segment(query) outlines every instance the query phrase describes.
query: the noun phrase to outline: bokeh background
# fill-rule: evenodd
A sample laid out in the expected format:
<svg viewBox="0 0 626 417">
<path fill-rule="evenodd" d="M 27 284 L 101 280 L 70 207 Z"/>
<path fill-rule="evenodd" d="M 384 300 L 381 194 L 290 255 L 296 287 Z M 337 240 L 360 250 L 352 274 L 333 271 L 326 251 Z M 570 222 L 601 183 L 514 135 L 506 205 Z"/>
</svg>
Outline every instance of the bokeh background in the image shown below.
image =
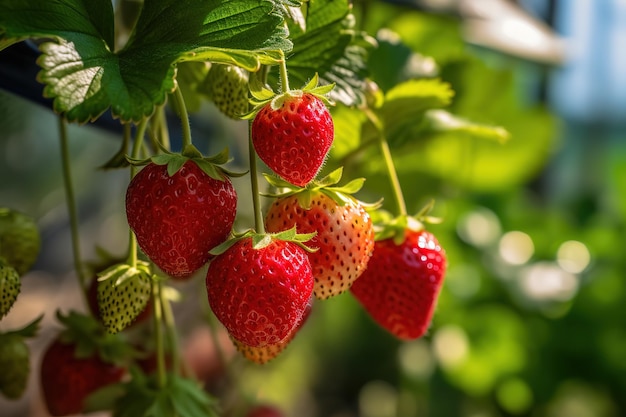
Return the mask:
<svg viewBox="0 0 626 417">
<path fill-rule="evenodd" d="M 435 1 L 393 2 L 355 1 L 354 12 L 362 29 L 376 37 L 380 48 L 370 56 L 370 70 L 383 90 L 407 78 L 437 76 L 450 83 L 456 93 L 450 110 L 459 115 L 506 128 L 512 135 L 506 144 L 452 135 L 392 147 L 410 211 L 415 212 L 432 197 L 436 202 L 434 213 L 445 221 L 430 227 L 447 251 L 449 268 L 431 329 L 423 339 L 401 343 L 377 327 L 349 294 L 319 303 L 299 335 L 279 358 L 264 366 L 249 364 L 234 354 L 223 334 L 222 353 L 232 360 L 229 371 L 242 395 L 277 404 L 293 417 L 616 417 L 626 415 L 626 298 L 624 245 L 626 196 L 626 2 L 621 0 Z M 55 310 L 84 309 L 75 281 L 61 171 L 57 119 L 40 97 L 41 86 L 35 83 L 28 58 L 22 62 L 2 52 L 2 74 L 22 74 L 21 84 L 6 76 L 0 90 L 0 203 L 34 216 L 42 230 L 43 248 L 35 268 L 24 279 L 19 301 L 0 325 L 3 330 L 23 325 L 42 312 L 46 313 L 40 337 L 29 343 L 33 352 L 31 382 L 26 396 L 19 401 L 0 400 L 2 416 L 43 416 L 37 371 L 40 354 L 57 329 Z M 69 126 L 70 142 L 81 226 L 81 246 L 85 260 L 97 259 L 97 247 L 122 255 L 128 238 L 123 200 L 129 173 L 97 169 L 120 148 L 115 124 L 102 122 L 94 126 Z M 223 369 L 208 330 L 211 319 L 201 275 L 187 284 L 176 284 L 186 299 L 175 306 L 186 355 L 217 395 L 226 392 Z M 233 167 L 247 167 L 246 123 L 226 121 L 210 103 L 203 103 L 192 116 L 193 138 L 205 154 L 215 153 L 228 145 L 234 158 Z M 345 161 L 348 175 L 368 177 L 361 199 L 374 201 L 389 191 L 376 158 L 357 164 L 334 150 L 327 168 Z M 240 195 L 238 227 L 249 227 L 251 206 L 247 177 L 235 180 Z M 178 136 L 174 119 L 172 137 Z"/>
</svg>

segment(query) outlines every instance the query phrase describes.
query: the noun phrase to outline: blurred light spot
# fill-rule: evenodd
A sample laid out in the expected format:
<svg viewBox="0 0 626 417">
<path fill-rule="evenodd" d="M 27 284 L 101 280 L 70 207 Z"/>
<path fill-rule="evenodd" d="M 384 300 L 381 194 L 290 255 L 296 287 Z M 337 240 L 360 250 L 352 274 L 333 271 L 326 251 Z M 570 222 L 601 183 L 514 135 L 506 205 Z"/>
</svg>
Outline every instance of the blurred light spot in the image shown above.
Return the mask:
<svg viewBox="0 0 626 417">
<path fill-rule="evenodd" d="M 383 381 L 371 381 L 362 388 L 359 394 L 359 402 L 360 416 L 365 417 L 395 417 L 397 408 L 398 397 L 398 393 L 396 389 L 388 383 Z"/>
<path fill-rule="evenodd" d="M 534 245 L 530 236 L 525 233 L 518 231 L 511 231 L 502 236 L 499 243 L 499 253 L 502 259 L 506 262 L 513 265 L 522 265 L 529 261 L 534 252 Z"/>
<path fill-rule="evenodd" d="M 400 364 L 406 373 L 414 378 L 423 379 L 428 379 L 433 373 L 435 366 L 434 359 L 427 343 L 422 340 L 415 340 L 417 341 L 407 342 L 399 346 L 398 355 Z"/>
<path fill-rule="evenodd" d="M 447 367 L 454 367 L 460 365 L 467 358 L 469 351 L 469 344 L 467 336 L 463 329 L 457 326 L 450 325 L 442 328 L 436 332 L 433 338 L 433 347 L 435 356 L 442 366 Z"/>
<path fill-rule="evenodd" d="M 463 216 L 459 221 L 457 225 L 457 232 L 461 238 L 468 243 L 478 247 L 485 247 L 495 242 L 501 234 L 501 227 L 498 217 L 491 211 L 484 208 L 480 208 Z"/>
<path fill-rule="evenodd" d="M 522 414 L 531 408 L 533 400 L 533 394 L 527 383 L 517 377 L 509 379 L 499 386 L 496 393 L 497 399 L 503 409 L 512 414 Z"/>
<path fill-rule="evenodd" d="M 617 405 L 613 403 L 611 396 L 602 389 L 593 387 L 584 382 L 580 381 L 569 380 L 561 383 L 554 397 L 548 406 L 545 415 L 548 417 L 598 417 L 615 416 L 619 415 L 617 411 Z"/>
<path fill-rule="evenodd" d="M 526 268 L 522 273 L 521 278 L 521 288 L 528 297 L 540 301 L 565 301 L 569 300 L 574 296 L 578 289 L 578 281 L 575 275 L 560 268 L 557 264 L 550 262 L 538 262 Z"/>
<path fill-rule="evenodd" d="M 591 258 L 589 251 L 585 245 L 580 241 L 565 241 L 559 248 L 557 252 L 557 261 L 561 268 L 568 272 L 575 274 L 580 273 L 586 269 L 590 262 Z"/>
<path fill-rule="evenodd" d="M 473 297 L 479 291 L 481 283 L 481 278 L 479 272 L 475 266 L 467 264 L 457 264 L 449 269 L 446 278 L 446 287 L 451 293 L 460 298 L 467 299 Z"/>
</svg>

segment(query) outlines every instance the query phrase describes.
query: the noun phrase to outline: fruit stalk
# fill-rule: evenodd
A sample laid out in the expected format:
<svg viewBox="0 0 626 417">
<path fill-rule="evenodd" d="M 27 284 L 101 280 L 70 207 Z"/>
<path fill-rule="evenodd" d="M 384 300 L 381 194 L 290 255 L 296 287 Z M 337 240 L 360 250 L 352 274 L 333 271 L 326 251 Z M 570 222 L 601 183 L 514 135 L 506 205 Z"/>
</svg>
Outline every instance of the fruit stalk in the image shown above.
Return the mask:
<svg viewBox="0 0 626 417">
<path fill-rule="evenodd" d="M 283 53 L 281 51 L 282 58 L 279 65 L 282 93 L 286 93 L 290 91 L 290 89 L 287 71 L 286 58 L 285 58 Z"/>
<path fill-rule="evenodd" d="M 167 332 L 168 344 L 169 344 L 172 361 L 172 369 L 176 372 L 180 373 L 181 367 L 179 344 L 175 323 L 174 317 L 170 302 L 165 295 L 165 293 L 161 287 L 159 293 L 162 313 Z"/>
<path fill-rule="evenodd" d="M 188 152 L 193 152 L 191 134 L 189 118 L 184 99 L 180 88 L 176 82 L 176 87 L 173 93 L 173 103 L 174 107 L 179 115 L 181 121 L 182 135 L 182 151 L 184 155 Z"/>
<path fill-rule="evenodd" d="M 252 122 L 249 122 L 248 137 L 249 135 L 249 158 L 250 174 L 252 198 L 253 204 L 255 228 L 256 232 L 260 234 L 265 233 L 265 230 L 261 205 L 257 169 L 256 154 L 252 139 L 251 130 Z"/>
<path fill-rule="evenodd" d="M 148 122 L 148 119 L 144 119 L 138 124 L 136 135 L 131 153 L 131 158 L 138 158 L 143 145 L 143 141 Z M 129 229 L 129 243 L 127 263 L 133 267 L 137 266 L 138 255 L 137 250 L 137 240 L 133 231 Z M 137 167 L 131 164 L 130 169 L 130 179 L 132 180 L 138 171 Z"/>
<path fill-rule="evenodd" d="M 153 317 L 156 349 L 157 371 L 158 382 L 159 388 L 164 388 L 167 382 L 166 380 L 165 357 L 162 326 L 163 307 L 161 303 L 162 299 L 161 292 L 162 294 L 162 283 L 159 279 L 156 283 L 153 280 L 152 287 L 153 313 Z"/>
<path fill-rule="evenodd" d="M 392 157 L 388 142 L 384 133 L 384 129 L 380 120 L 369 108 L 362 109 L 377 131 L 377 138 L 379 146 L 383 156 L 391 185 L 394 199 L 400 216 L 407 216 L 407 210 L 398 176 Z"/>
<path fill-rule="evenodd" d="M 83 268 L 80 247 L 80 237 L 79 232 L 78 217 L 72 179 L 71 165 L 66 122 L 63 117 L 59 117 L 59 133 L 61 149 L 61 153 L 63 176 L 66 201 L 69 217 L 74 267 L 79 283 L 80 288 L 83 295 L 84 302 L 88 305 L 87 292 L 87 286 Z"/>
</svg>

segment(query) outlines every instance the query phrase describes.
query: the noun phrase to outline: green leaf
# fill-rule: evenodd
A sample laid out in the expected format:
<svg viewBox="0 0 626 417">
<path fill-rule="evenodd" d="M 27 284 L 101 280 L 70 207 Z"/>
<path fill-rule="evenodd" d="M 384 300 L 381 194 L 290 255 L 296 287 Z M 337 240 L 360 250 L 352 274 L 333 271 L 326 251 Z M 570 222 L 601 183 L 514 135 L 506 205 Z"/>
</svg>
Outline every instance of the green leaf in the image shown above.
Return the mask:
<svg viewBox="0 0 626 417">
<path fill-rule="evenodd" d="M 192 60 L 210 60 L 213 56 L 220 61 L 234 61 L 244 67 L 259 66 L 259 62 L 272 62 L 272 50 L 290 50 L 291 46 L 278 5 L 274 0 L 208 0 L 201 2 L 186 0 L 157 0 L 145 2 L 133 33 L 125 46 L 117 51 L 113 42 L 113 12 L 110 0 L 61 0 L 54 2 L 42 2 L 38 0 L 4 0 L 0 5 L 0 45 L 5 46 L 23 39 L 32 38 L 46 40 L 52 38 L 55 42 L 44 42 L 40 47 L 42 54 L 38 62 L 42 69 L 38 79 L 45 84 L 44 95 L 54 99 L 54 109 L 71 121 L 85 122 L 96 119 L 110 107 L 113 116 L 126 121 L 138 121 L 152 114 L 156 105 L 162 104 L 173 89 L 177 62 Z"/>
<path fill-rule="evenodd" d="M 332 84 L 336 85 L 331 94 L 331 99 L 350 105 L 358 104 L 364 100 L 361 92 L 366 72 L 365 59 L 369 45 L 364 35 L 354 30 L 354 18 L 350 12 L 350 6 L 348 0 L 311 0 L 307 3 L 306 32 L 296 24 L 290 24 L 291 38 L 294 44 L 292 53 L 288 57 L 287 64 L 291 86 L 297 88 L 303 86 L 318 72 L 321 85 Z M 276 76 L 272 83 L 278 85 Z"/>
<path fill-rule="evenodd" d="M 418 137 L 415 131 L 420 129 L 423 117 L 426 110 L 450 105 L 454 93 L 449 84 L 437 79 L 420 79 L 418 80 L 410 80 L 397 85 L 386 93 L 384 103 L 379 112 L 385 129 L 385 133 L 390 144 L 401 144 Z"/>
<path fill-rule="evenodd" d="M 495 141 L 501 143 L 508 141 L 510 135 L 508 131 L 502 127 L 482 124 L 473 122 L 467 119 L 456 116 L 444 110 L 431 110 L 425 113 L 426 123 L 425 130 L 437 133 L 454 133 L 465 134 L 471 137 Z"/>
</svg>

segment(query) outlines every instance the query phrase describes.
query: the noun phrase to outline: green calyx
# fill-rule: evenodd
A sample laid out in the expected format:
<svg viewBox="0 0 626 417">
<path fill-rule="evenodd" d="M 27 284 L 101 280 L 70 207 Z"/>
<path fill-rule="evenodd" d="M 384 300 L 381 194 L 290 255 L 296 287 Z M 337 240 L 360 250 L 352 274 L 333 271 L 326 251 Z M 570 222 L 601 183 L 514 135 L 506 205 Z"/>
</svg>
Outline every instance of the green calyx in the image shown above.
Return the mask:
<svg viewBox="0 0 626 417">
<path fill-rule="evenodd" d="M 294 225 L 293 228 L 276 233 L 258 233 L 252 230 L 248 230 L 241 234 L 236 234 L 231 238 L 214 248 L 209 252 L 213 255 L 219 255 L 225 252 L 236 243 L 241 240 L 249 238 L 252 240 L 252 246 L 255 250 L 259 250 L 265 248 L 273 241 L 277 240 L 291 242 L 296 244 L 308 252 L 313 253 L 318 249 L 308 247 L 305 243 L 315 237 L 317 233 L 298 234 Z"/>
<path fill-rule="evenodd" d="M 365 203 L 356 199 L 353 195 L 362 189 L 365 181 L 365 178 L 360 178 L 354 179 L 341 186 L 338 185 L 343 175 L 343 168 L 340 167 L 321 179 L 312 181 L 304 187 L 299 187 L 275 176 L 263 174 L 268 183 L 279 191 L 272 193 L 264 193 L 263 196 L 276 198 L 292 196 L 293 195 L 297 196 L 299 205 L 306 210 L 310 209 L 312 200 L 315 195 L 322 193 L 334 200 L 338 205 L 342 206 L 350 204 L 358 203 L 368 209 L 372 210 L 380 207 L 382 200 L 372 203 Z"/>
<path fill-rule="evenodd" d="M 65 316 L 58 309 L 56 315 L 59 322 L 65 327 L 59 337 L 62 344 L 75 344 L 75 354 L 76 358 L 89 358 L 97 355 L 104 361 L 108 363 L 119 365 L 125 364 L 135 353 L 128 343 L 118 336 L 108 333 L 97 320 L 92 316 L 71 311 Z"/>
<path fill-rule="evenodd" d="M 128 156 L 126 158 L 131 165 L 138 166 L 143 166 L 152 163 L 159 165 L 166 165 L 169 177 L 175 175 L 188 161 L 192 161 L 204 172 L 211 178 L 222 181 L 227 177 L 240 177 L 247 173 L 240 173 L 228 170 L 222 166 L 230 161 L 228 148 L 215 155 L 210 157 L 204 157 L 198 149 L 193 145 L 188 145 L 179 153 L 173 153 L 161 148 L 162 153 L 147 159 L 135 159 Z"/>
<path fill-rule="evenodd" d="M 389 239 L 393 239 L 397 246 L 404 242 L 406 231 L 419 232 L 425 230 L 425 224 L 437 224 L 442 222 L 440 218 L 428 215 L 434 206 L 434 200 L 430 200 L 416 215 L 406 215 L 394 216 L 387 211 L 378 209 L 370 212 L 375 228 L 375 240 L 378 241 Z"/>
<path fill-rule="evenodd" d="M 22 328 L 6 332 L 0 333 L 0 341 L 5 337 L 15 336 L 19 336 L 23 338 L 31 338 L 36 337 L 40 329 L 40 325 L 43 318 L 43 314 Z"/>
<path fill-rule="evenodd" d="M 328 96 L 335 86 L 335 83 L 331 84 L 319 86 L 319 77 L 317 73 L 314 76 L 305 86 L 300 89 L 284 91 L 280 94 L 277 94 L 261 83 L 258 79 L 254 78 L 250 80 L 250 90 L 252 97 L 250 101 L 252 108 L 248 113 L 242 116 L 242 119 L 250 120 L 254 118 L 259 111 L 269 103 L 271 103 L 271 107 L 275 110 L 279 109 L 286 100 L 295 97 L 299 97 L 305 94 L 311 94 L 318 98 L 327 106 L 332 106 L 335 104 Z"/>
</svg>

